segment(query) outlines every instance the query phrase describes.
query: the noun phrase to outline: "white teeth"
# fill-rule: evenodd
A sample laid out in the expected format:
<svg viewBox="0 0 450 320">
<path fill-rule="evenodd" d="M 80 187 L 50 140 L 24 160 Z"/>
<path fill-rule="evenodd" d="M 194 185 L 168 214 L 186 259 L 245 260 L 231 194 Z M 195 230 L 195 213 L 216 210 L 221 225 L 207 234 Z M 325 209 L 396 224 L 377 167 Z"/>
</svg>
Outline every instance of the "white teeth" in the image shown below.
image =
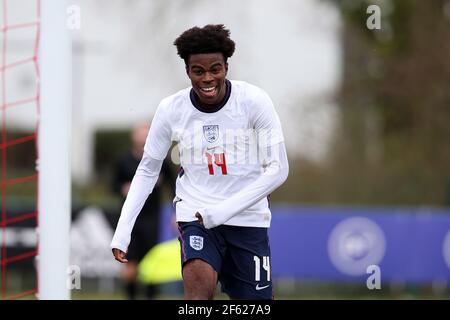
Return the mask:
<svg viewBox="0 0 450 320">
<path fill-rule="evenodd" d="M 216 88 L 214 87 L 211 87 L 207 88 L 202 88 L 203 91 L 208 91 L 206 92 L 212 91 Z"/>
</svg>

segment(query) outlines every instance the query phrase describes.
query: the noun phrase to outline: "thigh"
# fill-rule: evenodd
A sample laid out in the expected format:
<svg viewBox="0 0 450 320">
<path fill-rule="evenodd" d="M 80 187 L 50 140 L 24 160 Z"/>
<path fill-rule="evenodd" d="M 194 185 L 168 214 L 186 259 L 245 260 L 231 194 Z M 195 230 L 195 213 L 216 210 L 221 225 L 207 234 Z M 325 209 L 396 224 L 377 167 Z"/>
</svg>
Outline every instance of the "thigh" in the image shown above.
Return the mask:
<svg viewBox="0 0 450 320">
<path fill-rule="evenodd" d="M 192 259 L 187 261 L 183 267 L 182 273 L 183 275 L 184 295 L 185 299 L 190 300 L 195 300 L 200 299 L 205 300 L 214 299 L 215 290 L 217 285 L 217 279 L 218 275 L 211 265 L 204 261 L 200 259 Z"/>
<path fill-rule="evenodd" d="M 223 262 L 222 271 L 219 277 L 222 286 L 222 290 L 232 298 L 239 299 L 273 299 L 271 274 L 270 265 L 270 249 L 267 228 L 227 226 L 222 226 L 223 236 L 227 244 L 227 251 Z"/>
</svg>

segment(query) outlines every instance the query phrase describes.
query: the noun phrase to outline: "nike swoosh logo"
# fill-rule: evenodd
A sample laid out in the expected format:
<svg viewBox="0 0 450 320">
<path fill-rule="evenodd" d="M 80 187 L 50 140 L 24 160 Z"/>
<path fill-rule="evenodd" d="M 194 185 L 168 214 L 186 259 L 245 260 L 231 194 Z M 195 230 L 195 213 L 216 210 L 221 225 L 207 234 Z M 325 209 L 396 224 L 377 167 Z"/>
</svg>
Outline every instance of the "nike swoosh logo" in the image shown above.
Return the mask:
<svg viewBox="0 0 450 320">
<path fill-rule="evenodd" d="M 269 287 L 271 285 L 262 286 L 264 287 L 259 287 L 259 284 L 256 285 L 256 290 L 261 290 Z"/>
</svg>

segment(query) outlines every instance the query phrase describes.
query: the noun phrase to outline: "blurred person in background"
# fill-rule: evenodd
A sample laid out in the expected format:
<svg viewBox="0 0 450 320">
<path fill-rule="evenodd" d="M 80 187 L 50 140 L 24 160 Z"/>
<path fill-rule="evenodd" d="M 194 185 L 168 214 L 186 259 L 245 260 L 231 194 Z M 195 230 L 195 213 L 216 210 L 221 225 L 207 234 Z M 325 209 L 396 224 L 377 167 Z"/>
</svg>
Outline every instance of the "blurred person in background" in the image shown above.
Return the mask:
<svg viewBox="0 0 450 320">
<path fill-rule="evenodd" d="M 128 250 L 128 263 L 124 264 L 121 275 L 127 297 L 132 300 L 138 298 L 139 288 L 139 284 L 137 279 L 138 271 L 138 265 L 150 249 L 158 243 L 162 190 L 164 183 L 169 187 L 172 198 L 175 192 L 175 177 L 169 163 L 165 160 L 162 165 L 161 174 L 152 192 L 146 200 L 138 217 L 132 232 L 130 244 Z M 123 204 L 128 194 L 132 179 L 143 156 L 146 138 L 150 127 L 150 123 L 139 123 L 132 129 L 131 138 L 132 145 L 131 149 L 120 157 L 115 166 L 114 176 L 112 185 L 114 193 L 120 196 Z M 153 299 L 158 292 L 156 285 L 145 285 L 145 296 L 149 299 Z"/>
<path fill-rule="evenodd" d="M 228 68 L 227 60 L 234 54 L 235 43 L 229 38 L 230 32 L 222 25 L 208 25 L 202 28 L 195 27 L 184 32 L 175 41 L 179 56 L 184 60 L 186 72 L 192 86 L 162 100 L 156 112 L 145 146 L 144 156 L 134 177 L 111 244 L 112 251 L 116 260 L 126 262 L 127 250 L 133 224 L 147 196 L 151 193 L 160 173 L 163 162 L 173 141 L 178 142 L 181 164 L 176 184 L 176 197 L 174 201 L 180 234 L 182 269 L 185 299 L 213 299 L 218 281 L 220 281 L 222 290 L 232 299 L 273 299 L 268 230 L 271 219 L 268 196 L 287 179 L 289 168 L 280 120 L 268 94 L 260 88 L 245 82 L 226 79 Z"/>
</svg>

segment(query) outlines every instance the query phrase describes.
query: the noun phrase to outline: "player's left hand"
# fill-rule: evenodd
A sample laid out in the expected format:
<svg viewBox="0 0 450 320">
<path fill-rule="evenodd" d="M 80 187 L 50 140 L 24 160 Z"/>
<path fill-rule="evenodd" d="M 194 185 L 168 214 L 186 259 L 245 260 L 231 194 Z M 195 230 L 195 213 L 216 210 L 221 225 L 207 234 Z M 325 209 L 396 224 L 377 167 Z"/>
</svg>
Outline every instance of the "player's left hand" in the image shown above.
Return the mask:
<svg viewBox="0 0 450 320">
<path fill-rule="evenodd" d="M 199 212 L 196 212 L 195 216 L 198 220 L 201 225 L 203 226 L 203 218 Z"/>
</svg>

